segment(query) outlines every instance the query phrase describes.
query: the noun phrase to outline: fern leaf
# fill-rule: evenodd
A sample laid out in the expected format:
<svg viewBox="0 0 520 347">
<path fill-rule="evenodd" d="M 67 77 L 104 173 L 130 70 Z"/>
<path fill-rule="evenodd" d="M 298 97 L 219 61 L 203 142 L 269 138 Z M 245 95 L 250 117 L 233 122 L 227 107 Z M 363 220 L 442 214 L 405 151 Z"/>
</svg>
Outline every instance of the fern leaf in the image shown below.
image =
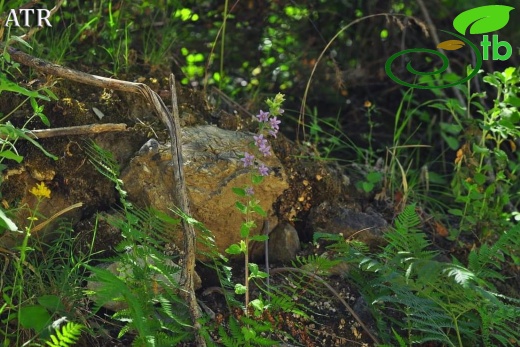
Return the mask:
<svg viewBox="0 0 520 347">
<path fill-rule="evenodd" d="M 56 333 L 50 336 L 51 341 L 45 341 L 46 345 L 53 347 L 66 347 L 71 346 L 78 341 L 84 326 L 80 324 L 72 322 L 68 322 L 68 323 L 62 326 L 61 329 L 56 329 Z"/>
</svg>

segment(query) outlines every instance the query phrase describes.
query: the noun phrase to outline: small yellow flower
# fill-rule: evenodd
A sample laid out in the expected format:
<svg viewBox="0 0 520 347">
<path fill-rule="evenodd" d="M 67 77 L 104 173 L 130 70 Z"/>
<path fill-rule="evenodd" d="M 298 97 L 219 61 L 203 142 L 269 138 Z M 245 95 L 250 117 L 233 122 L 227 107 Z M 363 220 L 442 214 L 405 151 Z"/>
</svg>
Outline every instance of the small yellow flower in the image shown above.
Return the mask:
<svg viewBox="0 0 520 347">
<path fill-rule="evenodd" d="M 368 100 L 367 99 L 364 103 L 364 107 L 366 108 L 370 108 L 372 105 L 372 103 Z"/>
<path fill-rule="evenodd" d="M 46 186 L 44 182 L 39 183 L 41 184 L 36 184 L 36 186 L 31 189 L 30 192 L 31 193 L 37 197 L 43 197 L 51 199 L 50 198 L 51 190 L 47 187 Z"/>
</svg>

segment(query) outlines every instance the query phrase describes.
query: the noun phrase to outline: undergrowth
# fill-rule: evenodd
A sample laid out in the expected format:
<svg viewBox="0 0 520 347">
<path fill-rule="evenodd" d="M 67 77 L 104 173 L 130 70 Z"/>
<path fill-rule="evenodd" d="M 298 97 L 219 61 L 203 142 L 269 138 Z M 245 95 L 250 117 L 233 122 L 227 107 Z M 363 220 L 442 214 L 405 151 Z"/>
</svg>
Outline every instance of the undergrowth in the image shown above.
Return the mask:
<svg viewBox="0 0 520 347">
<path fill-rule="evenodd" d="M 336 242 L 329 247 L 338 254 L 339 259 L 353 265 L 350 271 L 344 275 L 356 284 L 370 308 L 377 323 L 378 332 L 388 346 L 400 345 L 407 346 L 434 341 L 449 346 L 515 346 L 520 339 L 520 300 L 498 294 L 494 283 L 507 280 L 500 272 L 502 265 L 520 246 L 520 226 L 516 225 L 498 235 L 498 240 L 492 245 L 483 245 L 470 251 L 466 266 L 454 258 L 450 260 L 434 249 L 420 228 L 421 221 L 413 205 L 408 205 L 396 220 L 394 229 L 384 234 L 388 244 L 379 255 L 369 254 L 363 245 L 346 241 L 336 235 L 318 235 Z"/>
</svg>

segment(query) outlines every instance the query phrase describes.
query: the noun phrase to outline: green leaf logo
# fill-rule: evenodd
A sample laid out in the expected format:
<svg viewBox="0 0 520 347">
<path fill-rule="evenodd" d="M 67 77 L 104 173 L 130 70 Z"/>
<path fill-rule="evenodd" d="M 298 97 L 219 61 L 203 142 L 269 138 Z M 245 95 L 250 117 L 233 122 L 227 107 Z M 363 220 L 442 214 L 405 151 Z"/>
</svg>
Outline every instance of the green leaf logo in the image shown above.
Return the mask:
<svg viewBox="0 0 520 347">
<path fill-rule="evenodd" d="M 463 35 L 465 35 L 467 28 L 471 26 L 470 30 L 470 34 L 483 34 L 498 30 L 504 27 L 509 22 L 509 12 L 515 8 L 503 5 L 488 5 L 471 9 L 463 12 L 456 17 L 453 22 L 453 25 L 456 30 Z"/>
</svg>

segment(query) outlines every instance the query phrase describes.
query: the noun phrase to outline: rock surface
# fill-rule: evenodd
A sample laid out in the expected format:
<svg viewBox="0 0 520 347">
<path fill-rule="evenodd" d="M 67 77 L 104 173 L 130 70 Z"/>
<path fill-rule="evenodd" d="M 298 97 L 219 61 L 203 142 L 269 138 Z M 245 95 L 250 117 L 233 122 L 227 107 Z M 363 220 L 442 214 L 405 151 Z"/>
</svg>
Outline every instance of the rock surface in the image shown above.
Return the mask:
<svg viewBox="0 0 520 347">
<path fill-rule="evenodd" d="M 346 238 L 352 238 L 363 242 L 373 249 L 385 244 L 383 237 L 383 232 L 387 230 L 389 226 L 385 219 L 381 215 L 376 212 L 362 212 L 340 203 L 331 203 L 326 201 L 311 209 L 308 222 L 308 227 L 314 231 L 336 234 L 341 234 Z"/>
<path fill-rule="evenodd" d="M 295 260 L 297 252 L 301 249 L 300 239 L 296 230 L 293 226 L 287 223 L 280 223 L 271 233 L 269 239 L 269 261 L 272 262 L 289 263 L 294 260 Z"/>
<path fill-rule="evenodd" d="M 182 146 L 185 176 L 193 217 L 201 222 L 213 232 L 218 250 L 223 253 L 227 247 L 240 241 L 239 230 L 245 216 L 238 211 L 234 204 L 238 198 L 232 191 L 233 187 L 244 187 L 251 186 L 251 168 L 244 168 L 239 156 L 246 151 L 252 152 L 253 134 L 224 130 L 210 125 L 182 128 Z M 121 178 L 128 193 L 129 200 L 142 207 L 151 206 L 161 211 L 171 213 L 170 209 L 174 207 L 174 185 L 169 144 L 156 146 L 151 144 L 138 152 L 124 171 Z M 258 164 L 263 163 L 271 171 L 261 184 L 254 186 L 254 197 L 268 214 L 269 224 L 274 227 L 278 222 L 272 207 L 277 198 L 289 187 L 283 166 L 275 155 L 257 158 Z M 257 214 L 250 216 L 255 220 L 258 234 L 263 224 L 263 218 Z M 183 239 L 179 229 L 172 239 L 179 244 Z"/>
</svg>

